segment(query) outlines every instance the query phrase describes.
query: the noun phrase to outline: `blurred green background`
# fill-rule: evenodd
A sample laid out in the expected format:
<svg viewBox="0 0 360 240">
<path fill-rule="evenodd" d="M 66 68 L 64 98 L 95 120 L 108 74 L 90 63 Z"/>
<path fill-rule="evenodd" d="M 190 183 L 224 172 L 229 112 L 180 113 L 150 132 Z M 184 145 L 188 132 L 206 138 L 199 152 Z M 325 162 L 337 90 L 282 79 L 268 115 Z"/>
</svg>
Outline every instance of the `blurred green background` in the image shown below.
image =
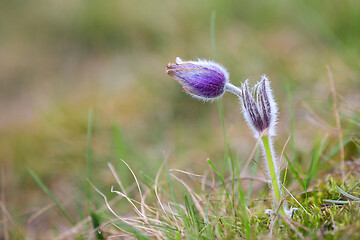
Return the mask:
<svg viewBox="0 0 360 240">
<path fill-rule="evenodd" d="M 165 74 L 166 64 L 179 56 L 185 60 L 200 58 L 211 59 L 210 20 L 212 12 L 216 12 L 215 32 L 216 36 L 217 60 L 229 70 L 232 83 L 238 85 L 247 78 L 254 84 L 264 73 L 269 75 L 280 110 L 277 145 L 279 151 L 291 132 L 289 103 L 294 107 L 295 131 L 294 141 L 298 149 L 305 152 L 327 131 L 326 126 L 320 125 L 314 112 L 334 126 L 330 86 L 326 66 L 330 66 L 341 101 L 340 108 L 342 116 L 359 114 L 360 102 L 360 2 L 355 0 L 337 1 L 286 1 L 184 0 L 180 1 L 138 0 L 19 1 L 1 0 L 0 7 L 0 141 L 2 224 L 6 224 L 6 230 L 17 236 L 37 237 L 48 236 L 70 226 L 65 219 L 26 171 L 26 167 L 32 168 L 75 219 L 81 221 L 75 211 L 85 208 L 87 182 L 86 177 L 86 144 L 88 111 L 93 108 L 94 122 L 91 143 L 91 158 L 93 162 L 93 183 L 107 193 L 115 180 L 106 164 L 110 161 L 114 164 L 125 185 L 129 186 L 133 181 L 130 174 L 118 159 L 123 158 L 135 171 L 154 176 L 162 163 L 164 151 L 171 167 L 201 173 L 208 169 L 207 157 L 221 166 L 225 147 L 216 103 L 202 103 L 185 94 L 177 83 Z M 243 121 L 237 99 L 228 93 L 223 99 L 226 125 L 231 149 L 241 159 L 246 159 L 255 143 L 251 133 Z M 127 213 L 125 207 L 120 212 Z M 292 93 L 289 102 L 289 89 Z"/>
</svg>

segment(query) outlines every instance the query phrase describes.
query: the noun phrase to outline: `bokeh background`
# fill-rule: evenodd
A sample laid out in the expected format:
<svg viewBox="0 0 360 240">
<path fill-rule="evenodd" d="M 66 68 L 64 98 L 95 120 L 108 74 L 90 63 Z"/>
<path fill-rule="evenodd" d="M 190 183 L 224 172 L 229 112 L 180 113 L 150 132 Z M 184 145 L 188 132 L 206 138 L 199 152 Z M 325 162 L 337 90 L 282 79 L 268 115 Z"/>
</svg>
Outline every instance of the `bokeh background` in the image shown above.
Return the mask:
<svg viewBox="0 0 360 240">
<path fill-rule="evenodd" d="M 333 117 L 331 90 L 326 66 L 330 66 L 339 96 L 341 117 L 359 116 L 360 100 L 360 2 L 355 0 L 335 1 L 284 1 L 184 0 L 180 1 L 140 0 L 125 0 L 105 1 L 101 0 L 25 1 L 1 0 L 0 5 L 0 134 L 2 237 L 8 234 L 14 238 L 24 236 L 30 239 L 53 236 L 71 226 L 25 169 L 31 167 L 76 221 L 81 221 L 80 208 L 86 216 L 86 153 L 88 111 L 93 110 L 93 125 L 91 142 L 92 182 L 106 193 L 115 181 L 106 163 L 112 162 L 126 185 L 131 185 L 133 181 L 130 173 L 118 159 L 124 159 L 135 171 L 154 176 L 163 162 L 164 151 L 171 167 L 202 174 L 209 168 L 205 159 L 209 158 L 221 168 L 225 150 L 217 104 L 200 102 L 185 94 L 177 83 L 165 74 L 166 64 L 179 56 L 186 60 L 200 58 L 211 59 L 210 20 L 212 13 L 216 13 L 215 31 L 217 60 L 229 70 L 232 83 L 238 85 L 247 78 L 254 84 L 264 72 L 269 76 L 280 108 L 277 149 L 281 149 L 293 128 L 295 146 L 303 152 L 310 151 L 316 142 L 329 132 L 327 128 L 336 124 Z M 227 93 L 223 99 L 226 127 L 231 151 L 241 159 L 246 159 L 256 143 L 243 120 L 237 98 Z M 103 205 L 102 199 L 94 193 L 94 202 Z M 118 211 L 127 214 L 125 203 Z M 324 118 L 328 125 L 319 120 Z M 292 125 L 291 116 L 295 119 Z"/>
</svg>

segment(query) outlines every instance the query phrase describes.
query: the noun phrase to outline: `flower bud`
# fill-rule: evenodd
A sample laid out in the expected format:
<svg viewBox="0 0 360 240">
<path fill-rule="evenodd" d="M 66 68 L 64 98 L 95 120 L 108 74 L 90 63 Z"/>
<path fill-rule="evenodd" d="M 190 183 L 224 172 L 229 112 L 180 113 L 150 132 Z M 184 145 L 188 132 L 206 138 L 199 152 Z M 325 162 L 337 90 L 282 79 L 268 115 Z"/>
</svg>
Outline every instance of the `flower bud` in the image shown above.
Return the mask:
<svg viewBox="0 0 360 240">
<path fill-rule="evenodd" d="M 256 84 L 253 88 L 249 90 L 248 80 L 242 85 L 242 101 L 244 118 L 245 118 L 249 125 L 254 131 L 256 137 L 259 137 L 262 133 L 271 136 L 275 136 L 275 127 L 277 119 L 277 107 L 273 97 L 269 82 L 266 76 L 262 76 L 262 80 Z"/>
<path fill-rule="evenodd" d="M 196 98 L 204 100 L 212 100 L 222 96 L 223 93 L 225 92 L 226 86 L 229 82 L 229 74 L 224 67 L 214 62 L 210 61 L 203 60 L 193 61 L 183 61 L 179 58 L 176 58 L 176 63 L 168 63 L 166 73 L 172 77 L 179 82 L 182 86 L 183 90 L 191 95 Z"/>
</svg>

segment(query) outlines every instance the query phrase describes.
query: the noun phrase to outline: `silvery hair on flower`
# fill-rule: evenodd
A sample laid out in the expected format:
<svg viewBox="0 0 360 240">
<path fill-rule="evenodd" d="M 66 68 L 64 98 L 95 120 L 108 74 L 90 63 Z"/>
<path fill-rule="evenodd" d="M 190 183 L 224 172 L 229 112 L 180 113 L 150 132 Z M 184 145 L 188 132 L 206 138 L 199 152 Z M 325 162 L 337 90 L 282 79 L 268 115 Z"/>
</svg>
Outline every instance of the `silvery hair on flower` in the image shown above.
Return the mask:
<svg viewBox="0 0 360 240">
<path fill-rule="evenodd" d="M 271 90 L 269 81 L 267 77 L 263 75 L 261 80 L 250 89 L 249 88 L 248 79 L 243 83 L 241 87 L 242 97 L 241 97 L 243 113 L 245 119 L 250 127 L 253 131 L 256 138 L 262 135 L 274 136 L 277 119 L 278 109 Z"/>
<path fill-rule="evenodd" d="M 192 96 L 199 99 L 206 101 L 217 99 L 223 95 L 226 89 L 226 86 L 229 82 L 229 74 L 225 68 L 219 64 L 212 61 L 203 60 L 199 59 L 196 61 L 184 61 L 177 57 L 175 63 L 168 63 L 166 73 L 172 77 L 179 82 L 182 86 L 183 90 Z"/>
</svg>

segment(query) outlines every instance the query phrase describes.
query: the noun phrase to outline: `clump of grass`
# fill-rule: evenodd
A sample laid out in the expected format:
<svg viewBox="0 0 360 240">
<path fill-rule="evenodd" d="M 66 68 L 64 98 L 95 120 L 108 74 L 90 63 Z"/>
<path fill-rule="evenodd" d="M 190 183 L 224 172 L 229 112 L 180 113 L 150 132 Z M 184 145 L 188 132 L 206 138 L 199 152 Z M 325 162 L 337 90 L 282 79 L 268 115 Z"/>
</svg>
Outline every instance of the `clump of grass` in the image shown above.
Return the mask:
<svg viewBox="0 0 360 240">
<path fill-rule="evenodd" d="M 347 184 L 341 181 L 341 177 L 339 175 L 338 181 L 329 176 L 326 180 L 320 182 L 317 188 L 310 192 L 309 193 L 307 198 L 310 214 L 305 214 L 304 210 L 300 209 L 294 214 L 294 220 L 299 226 L 298 231 L 304 236 L 315 238 L 329 238 L 338 239 L 341 237 L 351 237 L 351 239 L 355 239 L 359 238 L 360 220 L 359 210 L 360 202 L 351 198 L 360 195 L 359 181 L 350 180 Z M 340 188 L 339 185 L 341 185 L 348 191 L 355 195 L 351 195 Z M 299 197 L 299 201 L 305 201 L 303 195 Z"/>
<path fill-rule="evenodd" d="M 109 164 L 120 189 L 113 188 L 112 192 L 126 199 L 132 207 L 136 214 L 132 217 L 122 217 L 117 215 L 114 208 L 110 205 L 105 195 L 96 189 L 104 198 L 109 209 L 116 216 L 116 220 L 110 221 L 112 225 L 119 229 L 119 235 L 124 234 L 134 236 L 134 232 L 141 234 L 142 238 L 179 239 L 187 238 L 210 239 L 214 237 L 222 238 L 238 236 L 244 238 L 249 238 L 251 234 L 249 209 L 245 205 L 243 190 L 240 194 L 236 194 L 237 190 L 242 188 L 239 184 L 234 192 L 231 186 L 235 182 L 231 179 L 224 179 L 210 160 L 208 160 L 211 168 L 209 174 L 199 175 L 176 169 L 170 169 L 167 167 L 166 158 L 164 163 L 154 180 L 145 175 L 143 183 L 133 174 L 137 186 L 138 194 L 138 199 L 133 199 L 126 195 L 119 177 Z M 167 181 L 159 181 L 162 173 Z M 184 196 L 177 199 L 175 192 Z M 126 224 L 127 228 L 123 229 L 122 224 Z M 124 162 L 132 173 L 131 168 Z M 219 184 L 216 179 L 220 180 Z M 164 164 L 166 167 L 164 171 Z"/>
<path fill-rule="evenodd" d="M 139 179 L 125 162 L 133 174 L 137 192 L 129 192 L 123 188 L 119 177 L 113 168 L 109 165 L 118 183 L 117 187 L 112 188 L 112 192 L 125 199 L 132 207 L 135 214 L 127 217 L 119 216 L 116 212 L 115 204 L 110 204 L 104 194 L 97 190 L 104 198 L 109 209 L 115 215 L 108 223 L 116 228 L 109 236 L 132 236 L 141 239 L 250 239 L 269 238 L 275 233 L 278 239 L 301 239 L 306 238 L 319 239 L 323 238 L 330 239 L 350 236 L 354 239 L 359 236 L 360 223 L 359 210 L 360 203 L 356 200 L 360 195 L 360 181 L 353 179 L 344 184 L 341 180 L 340 174 L 336 179 L 329 177 L 319 182 L 317 186 L 307 192 L 307 210 L 303 205 L 294 213 L 292 219 L 282 216 L 282 222 L 278 229 L 275 228 L 274 216 L 263 213 L 268 206 L 267 199 L 253 199 L 247 206 L 240 182 L 246 181 L 246 177 L 235 180 L 230 177 L 224 179 L 213 163 L 209 160 L 209 170 L 204 174 L 196 174 L 176 169 L 167 168 L 166 158 L 165 162 L 154 179 L 144 175 Z M 294 204 L 305 204 L 305 192 L 294 193 L 294 198 L 288 197 L 289 201 Z M 102 226 L 102 232 L 110 232 L 109 226 Z M 334 200 L 333 204 L 327 200 Z M 255 177 L 251 180 L 258 181 Z"/>
</svg>

